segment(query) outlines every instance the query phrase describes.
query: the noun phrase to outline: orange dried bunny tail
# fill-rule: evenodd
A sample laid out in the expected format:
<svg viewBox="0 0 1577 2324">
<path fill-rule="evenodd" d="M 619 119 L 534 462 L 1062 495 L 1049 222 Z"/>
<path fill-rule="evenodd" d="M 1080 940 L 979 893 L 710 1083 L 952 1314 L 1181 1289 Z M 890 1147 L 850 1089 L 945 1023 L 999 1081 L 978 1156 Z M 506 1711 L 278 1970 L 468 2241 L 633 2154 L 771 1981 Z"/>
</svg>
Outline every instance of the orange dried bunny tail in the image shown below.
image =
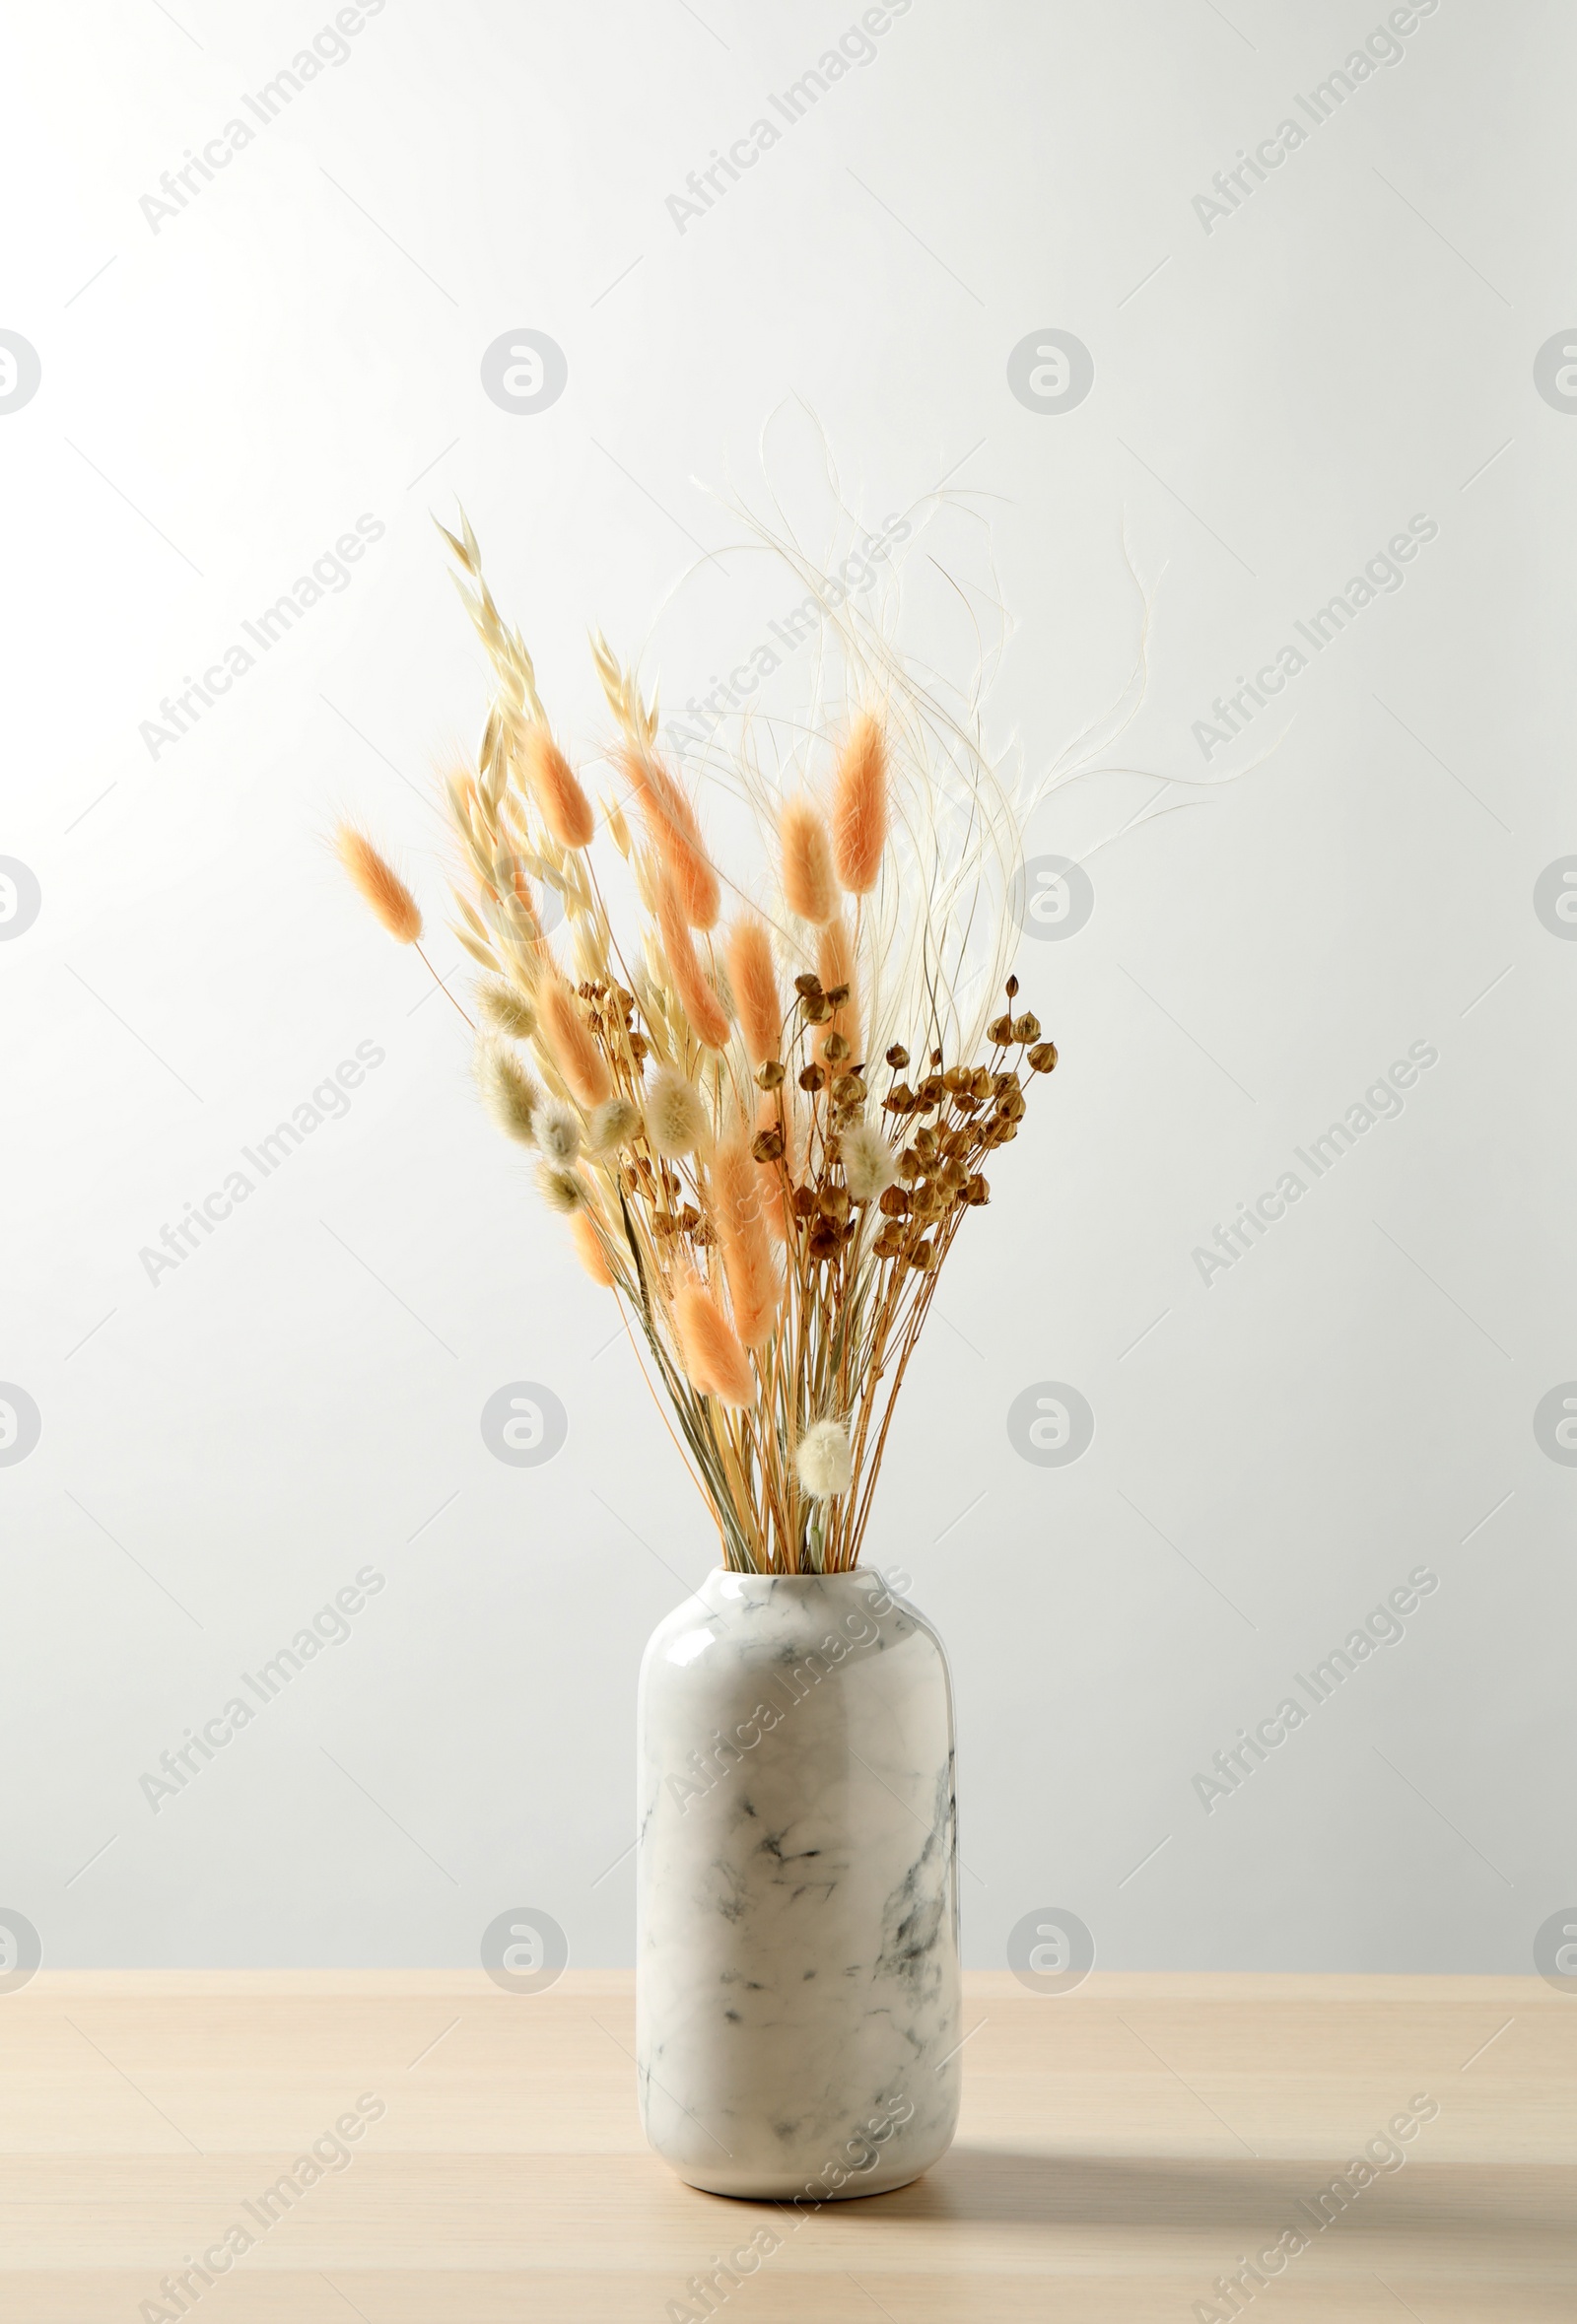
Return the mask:
<svg viewBox="0 0 1577 2324">
<path fill-rule="evenodd" d="M 839 897 L 826 822 L 810 800 L 800 795 L 786 802 L 780 821 L 785 899 L 792 913 L 819 925 L 831 920 L 839 908 Z"/>
<path fill-rule="evenodd" d="M 744 1408 L 757 1402 L 758 1387 L 749 1358 L 713 1295 L 697 1276 L 689 1275 L 678 1284 L 673 1297 L 673 1314 L 681 1360 L 686 1374 L 695 1386 L 733 1407 Z"/>
<path fill-rule="evenodd" d="M 716 1221 L 723 1258 L 735 1329 L 745 1347 L 758 1347 L 770 1336 L 777 1319 L 783 1289 L 769 1236 L 761 1174 L 742 1135 L 733 1135 L 718 1147 L 711 1170 Z"/>
<path fill-rule="evenodd" d="M 725 958 L 743 1038 L 752 1067 L 779 1057 L 782 1033 L 782 1005 L 778 989 L 769 932 L 764 923 L 752 915 L 733 923 L 725 941 Z"/>
<path fill-rule="evenodd" d="M 649 835 L 673 879 L 688 924 L 706 931 L 716 924 L 721 904 L 718 876 L 711 863 L 693 806 L 678 782 L 649 753 L 629 746 L 619 754 Z"/>
<path fill-rule="evenodd" d="M 698 958 L 675 883 L 664 866 L 658 866 L 653 884 L 661 937 L 674 989 L 699 1039 L 708 1048 L 719 1052 L 728 1047 L 729 1020 Z"/>
<path fill-rule="evenodd" d="M 833 850 L 838 878 L 846 891 L 863 896 L 875 886 L 888 830 L 887 771 L 885 742 L 879 724 L 867 714 L 861 714 L 856 720 L 841 757 L 835 781 L 833 814 Z"/>
<path fill-rule="evenodd" d="M 559 978 L 544 977 L 536 996 L 539 1029 L 565 1081 L 584 1109 L 599 1105 L 612 1095 L 612 1080 L 606 1063 L 570 991 Z"/>
<path fill-rule="evenodd" d="M 544 725 L 534 722 L 526 729 L 523 747 L 525 769 L 532 795 L 553 838 L 564 848 L 575 850 L 586 848 L 593 836 L 595 824 L 592 806 L 581 783 Z"/>
<path fill-rule="evenodd" d="M 343 822 L 335 829 L 335 848 L 340 861 L 356 888 L 387 932 L 397 941 L 410 945 L 419 941 L 423 928 L 422 913 L 411 890 L 362 832 Z"/>
</svg>

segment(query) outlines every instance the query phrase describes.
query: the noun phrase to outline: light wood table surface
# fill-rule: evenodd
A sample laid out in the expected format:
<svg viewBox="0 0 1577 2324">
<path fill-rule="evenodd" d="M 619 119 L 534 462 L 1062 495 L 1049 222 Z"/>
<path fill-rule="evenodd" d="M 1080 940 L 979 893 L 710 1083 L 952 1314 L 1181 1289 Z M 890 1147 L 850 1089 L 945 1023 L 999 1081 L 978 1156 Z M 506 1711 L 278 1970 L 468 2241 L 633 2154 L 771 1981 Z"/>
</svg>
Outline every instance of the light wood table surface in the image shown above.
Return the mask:
<svg viewBox="0 0 1577 2324">
<path fill-rule="evenodd" d="M 1211 2284 L 1301 2223 L 1310 2245 L 1235 2312 L 1296 2324 L 1326 2318 L 1360 2324 L 1573 2324 L 1577 2305 L 1577 2004 L 1530 1978 L 1096 1975 L 1070 1997 L 1031 1998 L 1006 1973 L 967 1981 L 964 2121 L 953 2152 L 915 2187 L 802 2216 L 692 2192 L 643 2147 L 634 2101 L 632 1981 L 620 1973 L 573 1973 L 533 1998 L 503 1995 L 479 1973 L 42 1974 L 0 2001 L 0 2316 L 6 2324 L 114 2324 L 180 2312 L 160 2281 L 246 2222 L 255 2241 L 209 2289 L 190 2279 L 185 2312 L 208 2324 L 613 2324 L 707 2313 L 686 2282 L 771 2226 L 780 2248 L 713 2309 L 733 2324 L 1159 2324 L 1229 2311 Z M 278 2222 L 264 2227 L 245 2208 L 365 2094 L 385 2110 Z M 1418 2099 L 1439 2110 L 1324 2233 L 1301 2207 Z"/>
</svg>

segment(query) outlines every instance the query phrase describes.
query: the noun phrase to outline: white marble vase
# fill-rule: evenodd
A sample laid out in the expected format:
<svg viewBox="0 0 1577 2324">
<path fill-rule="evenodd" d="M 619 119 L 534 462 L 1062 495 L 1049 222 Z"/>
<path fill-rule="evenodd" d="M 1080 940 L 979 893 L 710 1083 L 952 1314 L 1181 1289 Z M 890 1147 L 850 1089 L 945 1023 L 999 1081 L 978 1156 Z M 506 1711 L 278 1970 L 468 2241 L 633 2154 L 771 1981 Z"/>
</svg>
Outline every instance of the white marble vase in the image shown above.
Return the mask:
<svg viewBox="0 0 1577 2324">
<path fill-rule="evenodd" d="M 643 1660 L 639 1699 L 638 2057 L 643 2123 L 650 2143 L 688 2183 L 724 2195 L 820 2200 L 879 2193 L 909 2183 L 946 2152 L 955 2128 L 961 2071 L 952 1695 L 944 1652 L 933 1627 L 870 1569 L 827 1576 L 776 1577 L 719 1570 L 654 1631 Z"/>
</svg>

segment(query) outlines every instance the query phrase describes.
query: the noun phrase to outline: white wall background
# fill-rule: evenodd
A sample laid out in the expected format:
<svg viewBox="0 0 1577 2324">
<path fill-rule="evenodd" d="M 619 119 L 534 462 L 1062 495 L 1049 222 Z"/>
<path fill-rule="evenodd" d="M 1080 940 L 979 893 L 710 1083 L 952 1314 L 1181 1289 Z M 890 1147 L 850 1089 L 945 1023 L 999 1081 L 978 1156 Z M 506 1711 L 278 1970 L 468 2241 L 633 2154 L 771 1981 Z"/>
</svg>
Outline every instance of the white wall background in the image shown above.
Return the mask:
<svg viewBox="0 0 1577 2324">
<path fill-rule="evenodd" d="M 583 1966 L 630 1958 L 633 1685 L 645 1635 L 717 1552 L 613 1325 L 468 1096 L 463 1026 L 342 889 L 322 843 L 337 808 L 360 812 L 418 871 L 447 973 L 433 765 L 477 728 L 484 676 L 428 520 L 464 500 L 560 718 L 591 753 L 604 733 L 583 633 L 638 645 L 695 556 L 739 536 L 706 487 L 763 499 L 760 427 L 789 397 L 819 416 L 858 512 L 925 511 L 941 477 L 985 517 L 1015 630 L 992 715 L 1039 770 L 1123 684 L 1151 590 L 1151 684 L 1124 759 L 1160 777 L 1251 774 L 1095 852 L 1158 787 L 1113 774 L 1039 811 L 1036 848 L 1089 858 L 1094 916 L 1019 965 L 1063 1062 L 956 1261 L 889 1460 L 876 1555 L 903 1564 L 950 1641 L 960 1701 L 968 1956 L 992 1966 L 1022 1913 L 1055 1900 L 1091 1925 L 1104 1966 L 1529 1969 L 1534 1930 L 1570 1896 L 1572 1471 L 1535 1439 L 1535 1406 L 1575 1373 L 1569 923 L 1535 913 L 1538 875 L 1577 848 L 1565 712 L 1577 399 L 1536 385 L 1538 351 L 1573 325 L 1568 12 L 1441 2 L 1309 140 L 1207 234 L 1193 202 L 1387 20 L 1378 0 L 915 3 L 752 171 L 680 234 L 665 202 L 857 20 L 854 6 L 395 0 L 157 233 L 139 203 L 332 20 L 320 5 L 92 0 L 8 20 L 4 325 L 38 353 L 37 392 L 0 411 L 7 695 L 0 850 L 36 878 L 40 908 L 0 925 L 6 1094 L 1 1375 L 36 1403 L 39 1441 L 0 1456 L 0 1903 L 30 1916 L 53 1964 L 467 1963 L 494 1915 L 523 1900 L 554 1914 Z M 387 1053 L 353 1103 L 157 1285 L 138 1254 L 364 1040 Z M 156 1814 L 139 1782 L 367 1562 L 387 1584 L 291 1689 Z M 1439 529 L 1404 574 L 1207 768 L 1191 728 L 1419 513 Z M 1269 1761 L 1207 1813 L 1193 1780 L 1420 1563 L 1440 1587 Z M 138 729 L 366 512 L 385 528 L 352 578 L 157 759 Z M 1192 1255 L 1416 1042 L 1439 1060 L 1252 1252 L 1205 1283 Z M 676 704 L 729 663 L 792 590 L 734 565 L 663 617 L 646 666 Z M 502 1466 L 478 1429 L 485 1399 L 518 1379 L 550 1384 L 571 1416 L 566 1449 L 541 1469 Z M 1008 1442 L 1007 1406 L 1037 1381 L 1076 1385 L 1097 1422 L 1076 1463 L 1034 1467 Z M 513 415 L 482 392 L 483 349 L 528 326 L 566 351 L 569 386 L 550 410 Z M 1014 400 L 1008 355 L 1050 326 L 1092 351 L 1094 391 L 1060 414 Z"/>
</svg>

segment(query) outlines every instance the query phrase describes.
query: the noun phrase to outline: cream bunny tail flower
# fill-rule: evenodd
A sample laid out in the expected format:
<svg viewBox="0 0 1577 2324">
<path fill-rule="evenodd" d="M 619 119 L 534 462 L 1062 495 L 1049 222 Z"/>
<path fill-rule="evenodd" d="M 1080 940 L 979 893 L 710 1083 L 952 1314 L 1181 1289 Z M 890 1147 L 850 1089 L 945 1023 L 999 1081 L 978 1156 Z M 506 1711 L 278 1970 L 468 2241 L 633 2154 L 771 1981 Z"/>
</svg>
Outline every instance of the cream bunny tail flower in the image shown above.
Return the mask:
<svg viewBox="0 0 1577 2324">
<path fill-rule="evenodd" d="M 852 1480 L 852 1450 L 848 1430 L 837 1420 L 823 1419 L 812 1424 L 800 1439 L 795 1452 L 795 1464 L 801 1485 L 810 1496 L 819 1501 L 825 1501 L 847 1490 Z"/>
</svg>

